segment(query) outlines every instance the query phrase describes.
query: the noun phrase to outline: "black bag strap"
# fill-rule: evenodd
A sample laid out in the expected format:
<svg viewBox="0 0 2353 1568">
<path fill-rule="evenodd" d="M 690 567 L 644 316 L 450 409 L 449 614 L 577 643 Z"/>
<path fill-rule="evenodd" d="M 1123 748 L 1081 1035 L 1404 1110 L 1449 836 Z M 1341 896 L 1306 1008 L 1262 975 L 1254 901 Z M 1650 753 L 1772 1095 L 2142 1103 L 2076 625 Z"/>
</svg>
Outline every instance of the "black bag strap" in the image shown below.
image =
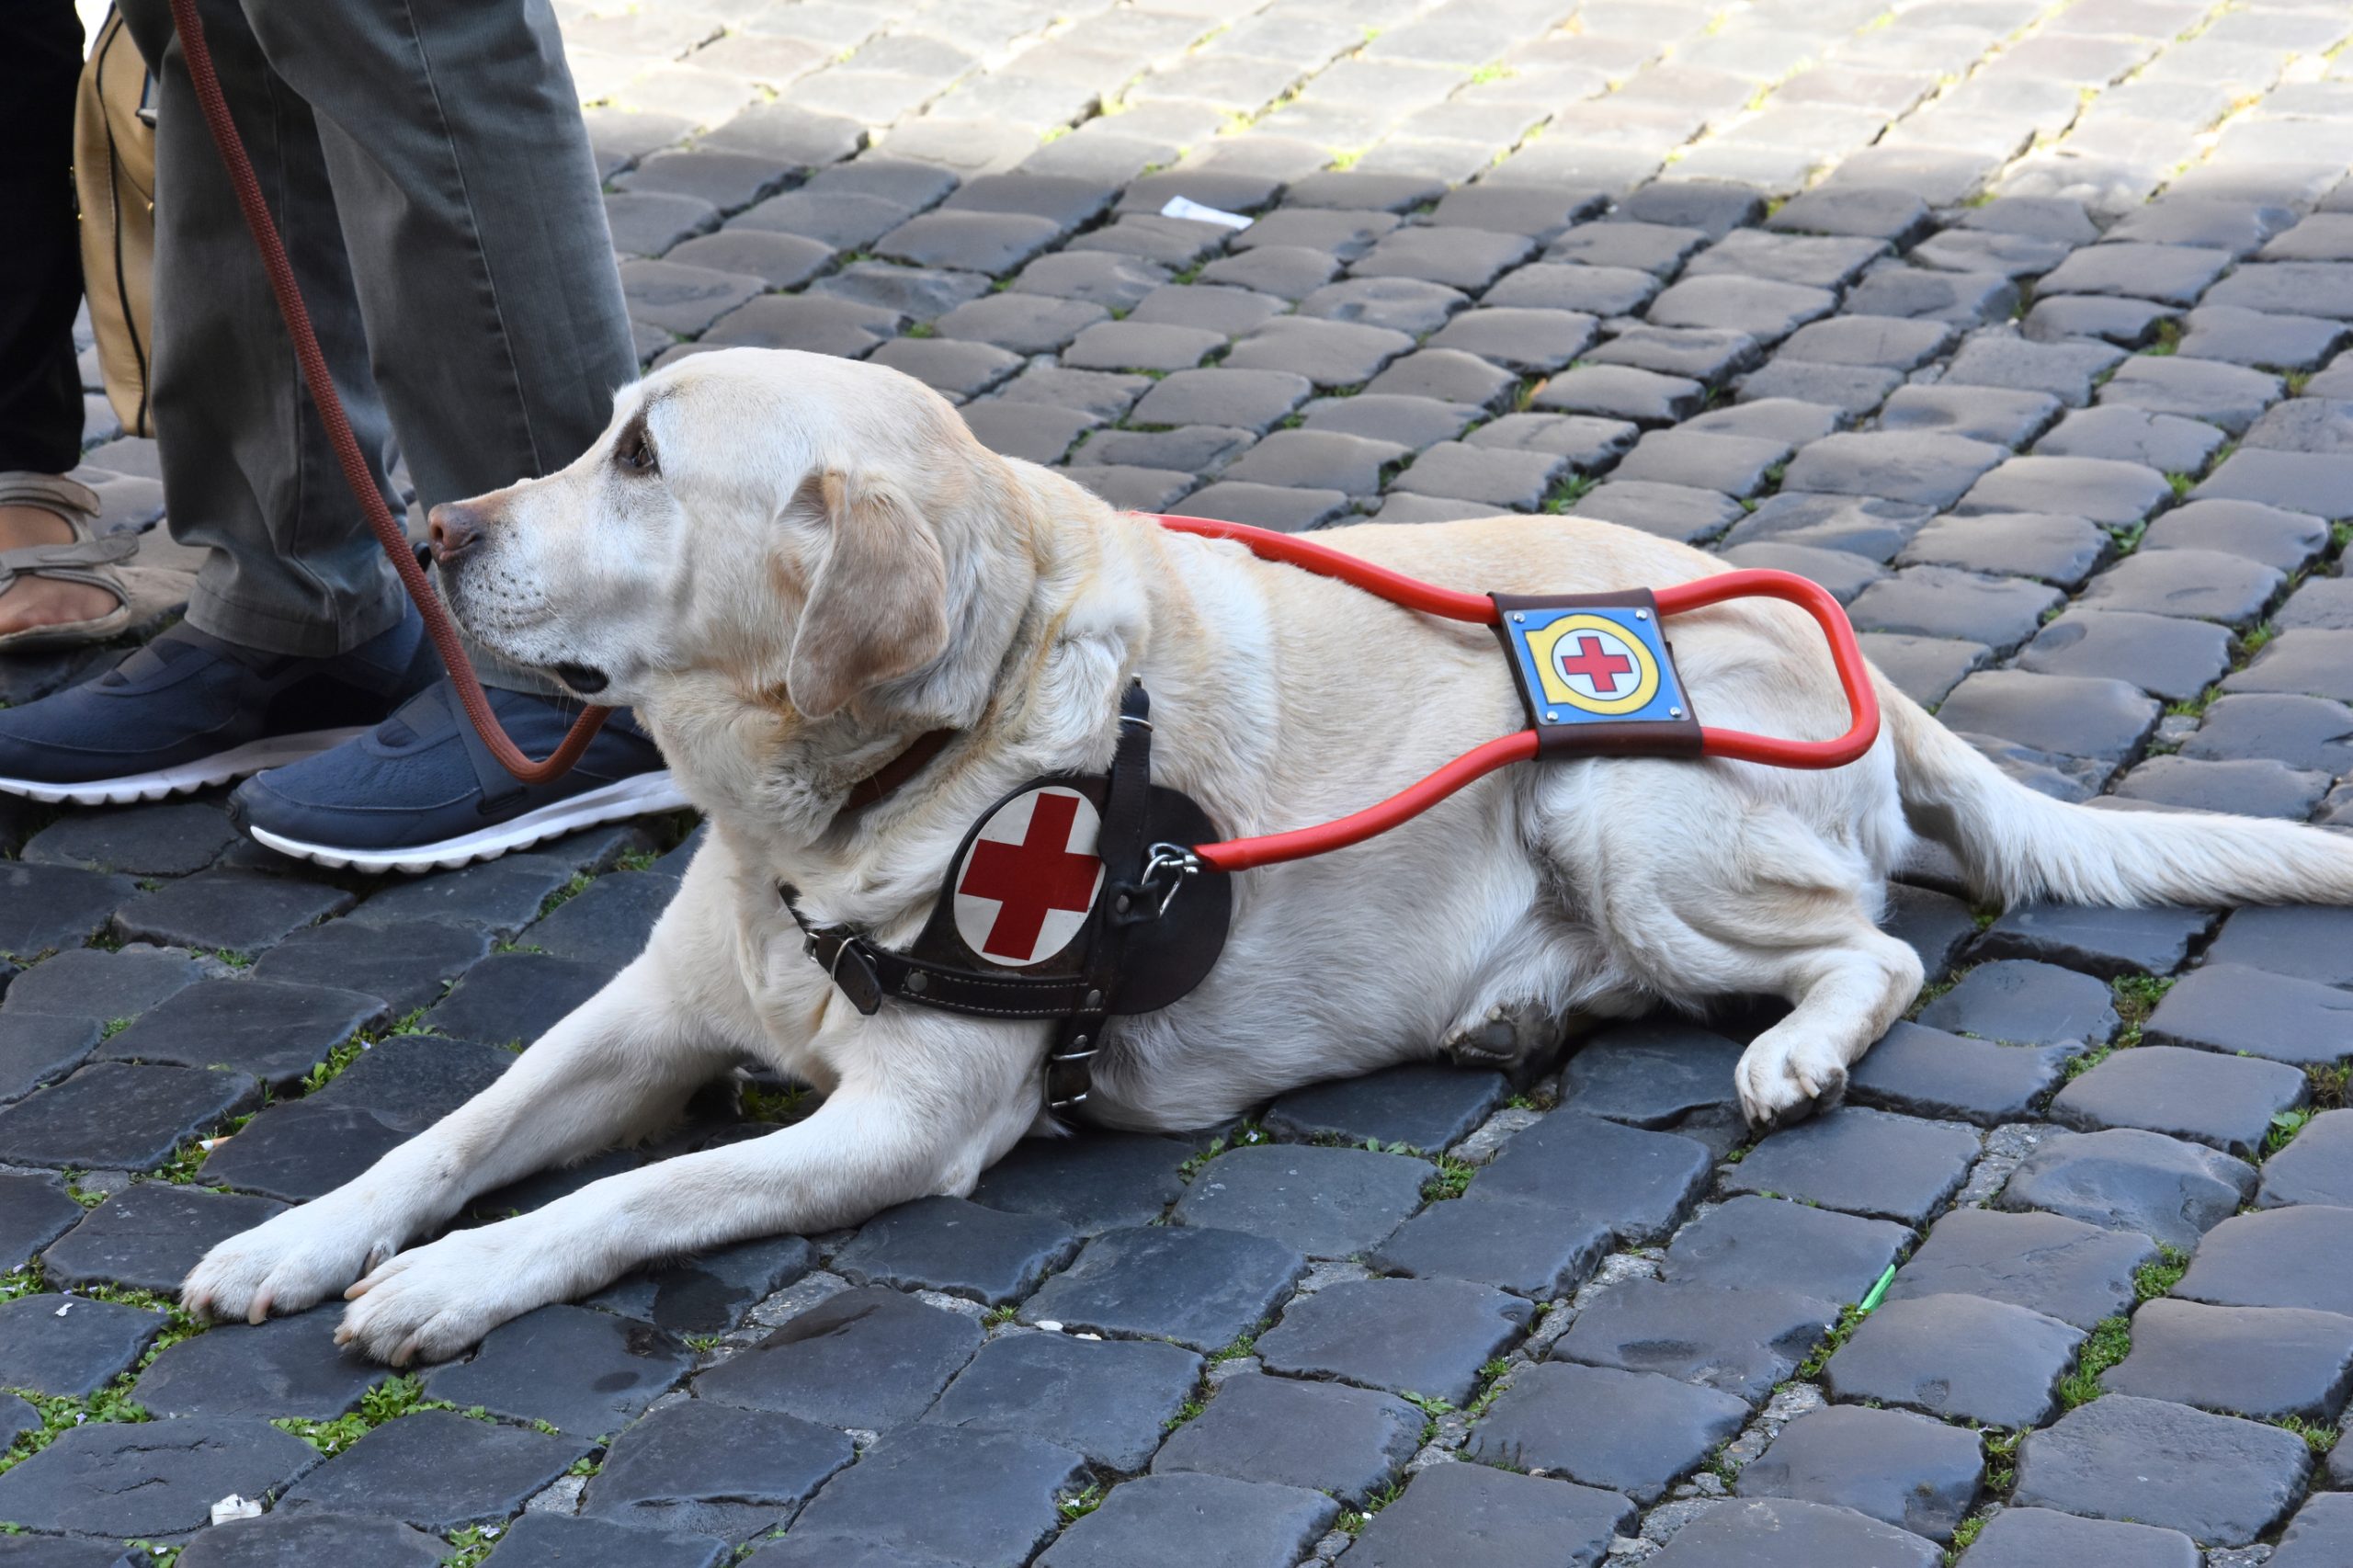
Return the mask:
<svg viewBox="0 0 2353 1568">
<path fill-rule="evenodd" d="M 1090 918 L 1093 927 L 1082 971 L 1086 985 L 1078 1006 L 1064 1017 L 1045 1062 L 1045 1096 L 1049 1110 L 1063 1110 L 1084 1103 L 1091 1091 L 1093 1062 L 1102 1050 L 1105 1027 L 1116 999 L 1128 932 L 1145 898 L 1142 881 L 1149 850 L 1152 731 L 1149 699 L 1141 681 L 1135 680 L 1122 696 L 1119 737 L 1107 790 L 1097 840 L 1097 855 L 1105 865 L 1106 887 Z"/>
</svg>

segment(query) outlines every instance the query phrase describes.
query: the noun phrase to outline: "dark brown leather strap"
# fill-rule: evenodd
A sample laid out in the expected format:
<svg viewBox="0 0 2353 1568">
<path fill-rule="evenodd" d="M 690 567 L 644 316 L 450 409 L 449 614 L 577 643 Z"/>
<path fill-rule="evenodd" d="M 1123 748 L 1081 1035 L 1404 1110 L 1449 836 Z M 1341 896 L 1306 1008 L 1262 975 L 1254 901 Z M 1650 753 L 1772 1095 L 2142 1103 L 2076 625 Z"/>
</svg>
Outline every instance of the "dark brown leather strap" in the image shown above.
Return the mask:
<svg viewBox="0 0 2353 1568">
<path fill-rule="evenodd" d="M 851 788 L 841 812 L 845 816 L 858 812 L 892 794 L 929 763 L 959 732 L 949 729 L 938 729 L 921 735 L 892 761 Z"/>
</svg>

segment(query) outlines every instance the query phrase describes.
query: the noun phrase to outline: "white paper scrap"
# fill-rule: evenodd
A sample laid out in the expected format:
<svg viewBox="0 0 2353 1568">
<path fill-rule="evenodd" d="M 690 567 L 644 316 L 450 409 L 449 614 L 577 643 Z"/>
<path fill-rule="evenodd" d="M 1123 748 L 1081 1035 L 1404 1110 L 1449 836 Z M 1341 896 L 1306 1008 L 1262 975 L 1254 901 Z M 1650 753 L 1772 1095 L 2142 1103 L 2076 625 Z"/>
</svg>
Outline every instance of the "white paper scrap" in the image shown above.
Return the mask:
<svg viewBox="0 0 2353 1568">
<path fill-rule="evenodd" d="M 1161 210 L 1160 215 L 1175 218 L 1215 223 L 1236 230 L 1251 227 L 1254 220 L 1246 216 L 1210 207 L 1181 196 L 1170 198 Z"/>
<path fill-rule="evenodd" d="M 260 1517 L 264 1511 L 260 1500 L 245 1498 L 233 1492 L 211 1506 L 210 1521 L 216 1526 L 234 1520 Z"/>
</svg>

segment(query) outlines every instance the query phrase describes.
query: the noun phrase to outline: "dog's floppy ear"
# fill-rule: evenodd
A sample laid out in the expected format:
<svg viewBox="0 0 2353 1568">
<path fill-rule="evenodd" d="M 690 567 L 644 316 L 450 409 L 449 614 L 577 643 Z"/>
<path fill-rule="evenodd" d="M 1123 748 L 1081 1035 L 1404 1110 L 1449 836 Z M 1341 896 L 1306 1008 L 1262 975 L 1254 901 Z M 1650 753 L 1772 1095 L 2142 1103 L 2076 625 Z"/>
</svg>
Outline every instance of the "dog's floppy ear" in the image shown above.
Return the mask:
<svg viewBox="0 0 2353 1568">
<path fill-rule="evenodd" d="M 808 594 L 789 660 L 786 683 L 793 706 L 807 718 L 821 718 L 837 711 L 864 690 L 922 667 L 940 653 L 948 640 L 947 569 L 937 535 L 918 512 L 892 489 L 827 469 L 808 477 L 795 495 L 795 504 L 824 517 L 829 525 L 829 547 Z"/>
</svg>

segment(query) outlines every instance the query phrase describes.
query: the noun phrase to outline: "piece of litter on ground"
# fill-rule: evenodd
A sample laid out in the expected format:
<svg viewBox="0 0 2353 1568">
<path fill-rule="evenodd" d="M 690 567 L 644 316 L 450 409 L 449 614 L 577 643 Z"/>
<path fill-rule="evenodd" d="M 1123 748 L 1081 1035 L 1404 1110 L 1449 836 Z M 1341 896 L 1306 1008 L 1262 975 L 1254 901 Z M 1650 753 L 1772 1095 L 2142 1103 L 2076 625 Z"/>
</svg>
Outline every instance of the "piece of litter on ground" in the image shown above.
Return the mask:
<svg viewBox="0 0 2353 1568">
<path fill-rule="evenodd" d="M 1054 1320 L 1040 1320 L 1033 1325 L 1043 1332 L 1057 1333 L 1061 1332 L 1063 1326 L 1061 1322 Z"/>
<path fill-rule="evenodd" d="M 61 1304 L 55 1311 L 52 1315 L 58 1318 L 63 1318 L 66 1316 L 71 1307 L 74 1303 L 73 1299 L 69 1298 Z"/>
<path fill-rule="evenodd" d="M 233 1492 L 210 1506 L 210 1522 L 216 1526 L 234 1520 L 259 1517 L 263 1513 L 263 1506 L 258 1499 L 248 1499 Z"/>
<path fill-rule="evenodd" d="M 1175 218 L 1215 223 L 1236 230 L 1242 230 L 1252 226 L 1254 220 L 1246 216 L 1207 206 L 1181 196 L 1176 196 L 1169 199 L 1161 210 L 1160 215 Z"/>
<path fill-rule="evenodd" d="M 1085 1333 L 1079 1333 L 1073 1335 L 1075 1339 L 1092 1341 L 1100 1341 L 1102 1337 L 1099 1334 Z"/>
</svg>

